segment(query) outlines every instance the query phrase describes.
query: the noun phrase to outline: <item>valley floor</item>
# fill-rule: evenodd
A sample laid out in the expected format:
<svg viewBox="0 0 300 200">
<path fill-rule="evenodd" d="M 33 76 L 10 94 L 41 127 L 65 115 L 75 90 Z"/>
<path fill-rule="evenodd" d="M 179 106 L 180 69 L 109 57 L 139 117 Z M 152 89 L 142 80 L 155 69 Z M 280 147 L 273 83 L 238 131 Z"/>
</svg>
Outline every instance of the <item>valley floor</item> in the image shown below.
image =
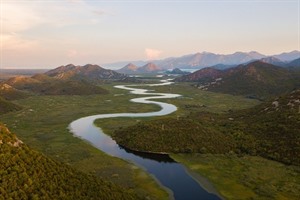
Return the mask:
<svg viewBox="0 0 300 200">
<path fill-rule="evenodd" d="M 5 114 L 0 116 L 0 121 L 4 122 L 23 141 L 31 147 L 40 151 L 44 154 L 84 172 L 89 173 L 121 185 L 135 192 L 140 196 L 152 199 L 168 199 L 168 193 L 164 190 L 146 173 L 132 164 L 119 159 L 106 155 L 80 139 L 72 136 L 67 128 L 71 121 L 87 115 L 124 112 L 146 112 L 160 110 L 156 105 L 135 104 L 128 101 L 136 96 L 112 87 L 118 83 L 100 85 L 105 89 L 109 90 L 111 94 L 101 95 L 79 96 L 35 96 L 13 102 L 24 107 L 22 110 Z M 228 199 L 300 199 L 300 168 L 286 165 L 259 157 L 247 156 L 239 157 L 235 155 L 187 154 L 172 154 L 173 158 L 185 165 L 194 172 L 206 177 L 214 184 L 221 195 Z M 206 111 L 217 113 L 223 113 L 246 108 L 259 104 L 258 100 L 247 99 L 237 96 L 201 91 L 185 83 L 154 88 L 158 92 L 177 93 L 183 95 L 182 98 L 162 100 L 175 105 L 180 109 L 170 117 L 177 118 L 188 116 L 191 112 Z M 127 118 L 109 119 L 97 120 L 96 124 L 102 128 L 106 134 L 113 135 L 115 130 L 137 124 L 138 122 L 151 120 L 146 118 L 135 119 Z"/>
</svg>

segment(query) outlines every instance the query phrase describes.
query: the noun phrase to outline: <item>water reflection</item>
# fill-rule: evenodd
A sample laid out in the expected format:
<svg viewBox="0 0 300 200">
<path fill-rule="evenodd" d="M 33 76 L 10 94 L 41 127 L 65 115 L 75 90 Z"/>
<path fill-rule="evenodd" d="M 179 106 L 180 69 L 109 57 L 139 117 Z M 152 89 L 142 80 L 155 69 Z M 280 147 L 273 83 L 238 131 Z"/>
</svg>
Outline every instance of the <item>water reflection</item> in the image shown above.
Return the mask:
<svg viewBox="0 0 300 200">
<path fill-rule="evenodd" d="M 156 112 L 140 113 L 119 113 L 95 115 L 81 118 L 72 122 L 69 127 L 71 132 L 76 136 L 88 141 L 97 148 L 106 153 L 132 162 L 144 168 L 149 173 L 155 176 L 160 183 L 171 190 L 175 199 L 178 200 L 213 200 L 220 199 L 219 197 L 204 190 L 186 171 L 183 165 L 176 162 L 167 155 L 154 154 L 150 153 L 143 153 L 130 150 L 120 146 L 109 136 L 103 133 L 103 131 L 99 128 L 94 126 L 93 122 L 97 119 L 120 117 L 146 117 L 161 116 L 169 114 L 177 110 L 176 106 L 162 102 L 150 101 L 150 99 L 175 98 L 181 96 L 177 94 L 157 93 L 149 93 L 144 89 L 137 89 L 122 85 L 123 86 L 116 86 L 116 88 L 128 90 L 134 94 L 147 95 L 151 95 L 153 96 L 131 99 L 132 102 L 140 103 L 155 104 L 160 106 L 162 109 Z M 171 82 L 165 81 L 163 83 L 157 84 L 150 84 L 144 86 L 155 86 L 172 84 Z M 134 87 L 138 85 L 130 85 Z"/>
</svg>

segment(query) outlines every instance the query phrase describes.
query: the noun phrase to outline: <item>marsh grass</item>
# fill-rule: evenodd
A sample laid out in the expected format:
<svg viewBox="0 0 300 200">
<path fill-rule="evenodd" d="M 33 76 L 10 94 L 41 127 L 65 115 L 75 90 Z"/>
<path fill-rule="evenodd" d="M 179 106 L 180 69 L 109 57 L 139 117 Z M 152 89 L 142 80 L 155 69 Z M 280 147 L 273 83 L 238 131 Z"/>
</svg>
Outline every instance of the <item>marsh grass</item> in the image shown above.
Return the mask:
<svg viewBox="0 0 300 200">
<path fill-rule="evenodd" d="M 136 97 L 132 95 L 115 96 L 113 87 L 111 94 L 105 95 L 75 96 L 33 96 L 29 98 L 16 101 L 19 105 L 21 105 L 25 108 L 17 112 L 13 112 L 0 116 L 0 121 L 4 122 L 22 140 L 31 147 L 55 159 L 68 164 L 84 172 L 93 174 L 115 183 L 120 184 L 129 190 L 133 190 L 143 197 L 147 196 L 151 199 L 167 199 L 168 195 L 146 172 L 123 160 L 108 155 L 100 151 L 81 139 L 75 137 L 68 131 L 68 126 L 72 121 L 84 116 L 103 113 L 130 112 L 134 112 L 138 111 L 147 112 L 157 108 L 152 105 L 140 105 L 129 102 L 129 99 Z"/>
<path fill-rule="evenodd" d="M 128 101 L 132 98 L 141 97 L 136 95 L 128 94 L 128 91 L 120 90 L 112 86 L 125 83 L 108 83 L 100 86 L 103 88 L 109 90 L 110 94 L 102 95 L 78 96 L 33 96 L 29 98 L 15 101 L 19 105 L 24 106 L 22 110 L 6 114 L 0 116 L 0 121 L 3 121 L 13 132 L 17 133 L 18 137 L 31 147 L 55 159 L 68 164 L 84 172 L 93 174 L 111 181 L 122 185 L 130 190 L 134 190 L 141 196 L 148 196 L 152 199 L 167 199 L 168 195 L 152 178 L 142 170 L 137 168 L 132 164 L 124 161 L 118 158 L 112 157 L 100 151 L 81 139 L 75 137 L 68 131 L 68 126 L 72 121 L 85 116 L 99 114 L 129 112 L 152 112 L 160 109 L 157 105 L 145 104 L 138 104 Z M 158 100 L 175 104 L 178 108 L 178 111 L 170 115 L 170 117 L 178 117 L 187 115 L 192 112 L 201 110 L 215 112 L 226 112 L 231 109 L 239 109 L 253 106 L 259 102 L 256 101 L 234 96 L 201 91 L 186 84 L 178 84 L 174 85 L 148 88 L 157 92 L 168 92 L 182 94 L 182 98 L 163 100 Z M 114 119 L 109 119 L 97 120 L 96 124 L 100 126 L 106 134 L 112 134 L 114 130 L 135 124 L 143 120 L 152 120 L 149 118 L 118 118 Z M 155 117 L 158 119 L 163 117 Z"/>
<path fill-rule="evenodd" d="M 189 167 L 189 169 L 206 177 L 212 182 L 222 196 L 223 196 L 227 199 L 236 199 L 240 200 L 245 199 L 275 199 L 279 200 L 288 199 L 300 199 L 300 171 L 299 167 L 293 166 L 288 166 L 281 163 L 254 156 L 249 156 L 223 155 L 197 154 L 175 154 L 171 156 L 177 161 Z"/>
</svg>

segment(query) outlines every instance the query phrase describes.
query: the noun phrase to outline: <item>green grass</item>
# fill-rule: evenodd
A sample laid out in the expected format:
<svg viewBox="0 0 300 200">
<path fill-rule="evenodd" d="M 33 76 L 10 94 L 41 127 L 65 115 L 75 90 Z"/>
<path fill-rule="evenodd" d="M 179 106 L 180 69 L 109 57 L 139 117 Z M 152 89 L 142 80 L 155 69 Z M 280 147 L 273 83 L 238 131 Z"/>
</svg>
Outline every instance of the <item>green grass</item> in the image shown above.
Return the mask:
<svg viewBox="0 0 300 200">
<path fill-rule="evenodd" d="M 162 119 L 170 117 L 175 117 L 173 118 L 188 116 L 191 112 L 195 112 L 206 111 L 216 113 L 225 113 L 231 110 L 237 110 L 249 108 L 254 106 L 260 103 L 259 101 L 252 99 L 248 99 L 240 96 L 236 96 L 225 94 L 209 92 L 200 90 L 186 83 L 177 83 L 170 85 L 166 86 L 150 87 L 144 86 L 140 87 L 151 90 L 155 90 L 155 92 L 172 93 L 180 94 L 183 96 L 178 98 L 172 99 L 158 99 L 157 101 L 169 103 L 176 105 L 179 109 L 177 111 L 167 116 L 148 118 L 118 118 L 102 119 L 96 120 L 96 124 L 102 128 L 106 134 L 112 135 L 114 131 L 122 127 L 128 127 L 136 124 L 140 121 L 148 121 L 154 119 Z M 111 89 L 112 85 L 103 85 L 102 88 L 107 89 L 112 92 L 118 94 L 126 94 L 129 92 L 115 88 Z M 148 104 L 137 104 L 137 108 L 142 108 Z M 160 109 L 156 105 L 152 111 L 156 111 Z M 137 109 L 136 112 L 144 112 L 141 110 Z M 119 83 L 114 83 L 113 85 L 117 85 Z M 129 105 L 122 105 L 126 107 Z"/>
<path fill-rule="evenodd" d="M 3 114 L 10 112 L 16 111 L 21 109 L 23 108 L 19 105 L 13 103 L 5 99 L 0 96 L 0 115 Z"/>
<path fill-rule="evenodd" d="M 76 96 L 35 96 L 25 99 L 14 101 L 25 108 L 21 111 L 10 113 L 0 116 L 0 120 L 7 124 L 10 129 L 18 134 L 18 137 L 31 147 L 42 152 L 46 155 L 58 160 L 66 163 L 86 173 L 90 173 L 126 187 L 130 190 L 137 191 L 140 196 L 150 196 L 150 199 L 167 199 L 167 193 L 159 187 L 156 182 L 147 175 L 144 171 L 137 169 L 134 165 L 117 158 L 114 158 L 105 154 L 78 138 L 72 136 L 67 129 L 68 125 L 74 120 L 89 115 L 98 114 L 128 112 L 145 112 L 156 111 L 160 109 L 157 105 L 139 104 L 128 102 L 132 98 L 141 96 L 128 94 L 128 91 L 112 88 L 119 83 L 109 83 L 101 85 L 102 88 L 109 90 L 110 94 L 104 95 Z M 201 91 L 186 84 L 178 84 L 169 86 L 150 87 L 158 92 L 169 92 L 182 94 L 184 96 L 178 99 L 158 100 L 175 104 L 179 108 L 178 111 L 170 115 L 172 117 L 185 116 L 192 112 L 198 111 L 225 112 L 231 109 L 240 109 L 250 107 L 257 104 L 258 101 L 247 99 L 241 97 Z M 97 125 L 100 125 L 106 133 L 110 134 L 118 128 L 136 124 L 140 120 L 152 120 L 149 118 L 119 118 L 115 119 L 106 119 L 97 121 Z"/>
<path fill-rule="evenodd" d="M 136 96 L 132 95 L 116 96 L 113 88 L 111 94 L 105 95 L 77 96 L 34 96 L 30 98 L 14 101 L 25 108 L 21 111 L 8 113 L 0 116 L 0 121 L 4 122 L 22 140 L 31 147 L 57 160 L 61 161 L 70 165 L 81 171 L 99 176 L 128 188 L 128 189 L 137 191 L 140 196 L 149 196 L 150 199 L 167 199 L 168 195 L 167 192 L 160 188 L 156 182 L 142 170 L 137 168 L 132 164 L 124 161 L 120 159 L 109 156 L 88 144 L 87 142 L 75 137 L 69 132 L 67 128 L 70 122 L 84 116 L 103 113 L 132 112 L 138 111 L 143 112 L 147 112 L 158 107 L 151 105 L 145 105 L 141 106 L 127 101 Z M 118 91 L 119 94 L 125 91 Z"/>
<path fill-rule="evenodd" d="M 240 200 L 245 199 L 265 199 L 263 200 L 272 199 L 283 200 L 287 199 L 291 200 L 300 198 L 300 167 L 293 166 L 289 166 L 273 161 L 268 160 L 260 157 L 248 156 L 238 157 L 234 155 L 186 154 L 175 154 L 171 156 L 177 161 L 187 166 L 193 171 L 209 179 L 214 185 L 221 195 L 228 199 L 236 199 Z"/>
</svg>

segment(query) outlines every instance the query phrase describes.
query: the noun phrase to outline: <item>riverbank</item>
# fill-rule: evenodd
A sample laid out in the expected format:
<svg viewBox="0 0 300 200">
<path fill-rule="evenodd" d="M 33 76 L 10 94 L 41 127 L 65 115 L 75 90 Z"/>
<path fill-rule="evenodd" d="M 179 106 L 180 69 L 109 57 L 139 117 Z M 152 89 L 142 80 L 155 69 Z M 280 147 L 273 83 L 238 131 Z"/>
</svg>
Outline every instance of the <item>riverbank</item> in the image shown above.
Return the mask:
<svg viewBox="0 0 300 200">
<path fill-rule="evenodd" d="M 167 115 L 176 111 L 177 110 L 176 106 L 170 104 L 154 101 L 151 99 L 158 99 L 175 98 L 181 96 L 176 94 L 160 93 L 151 93 L 144 89 L 131 88 L 127 86 L 114 86 L 121 89 L 130 90 L 132 94 L 148 95 L 147 97 L 136 98 L 129 100 L 136 103 L 153 104 L 158 105 L 162 108 L 157 112 L 137 113 L 124 113 L 102 114 L 84 117 L 74 121 L 70 125 L 70 130 L 74 135 L 87 141 L 102 151 L 106 153 L 132 162 L 143 167 L 149 173 L 155 176 L 158 181 L 166 187 L 172 190 L 175 200 L 195 199 L 195 200 L 200 198 L 214 200 L 220 199 L 215 195 L 208 193 L 192 178 L 187 174 L 185 169 L 181 164 L 177 163 L 170 159 L 161 161 L 163 158 L 156 159 L 153 157 L 138 155 L 121 148 L 119 146 L 111 137 L 105 134 L 101 129 L 94 126 L 94 121 L 97 119 L 111 118 L 126 117 L 150 117 Z M 167 82 L 159 84 L 150 84 L 150 86 L 157 86 L 170 84 Z"/>
<path fill-rule="evenodd" d="M 145 172 L 139 169 L 132 164 L 125 162 L 120 159 L 106 155 L 86 142 L 72 136 L 66 128 L 70 122 L 81 117 L 102 113 L 125 112 L 147 112 L 159 110 L 159 106 L 150 104 L 139 104 L 130 102 L 129 100 L 138 96 L 113 87 L 118 83 L 100 85 L 111 92 L 107 95 L 75 96 L 36 96 L 16 101 L 14 101 L 25 108 L 18 112 L 13 112 L 0 116 L 0 119 L 10 127 L 12 131 L 18 133 L 18 137 L 35 149 L 42 152 L 46 155 L 65 163 L 81 171 L 101 177 L 132 190 L 136 191 L 142 196 L 149 196 L 154 199 L 168 199 L 168 194 L 158 186 L 156 182 Z M 216 94 L 203 91 L 199 91 L 186 85 L 172 85 L 168 86 L 155 87 L 156 91 L 168 92 L 170 86 L 174 91 L 178 86 L 178 92 L 182 92 L 189 98 L 185 98 L 187 104 L 207 102 L 208 107 L 198 107 L 195 109 L 210 109 L 214 111 L 220 111 L 232 108 L 251 106 L 251 102 L 247 99 L 242 103 L 242 98 L 228 95 Z M 97 126 L 101 126 L 106 133 L 111 134 L 113 130 L 135 124 L 140 120 L 147 121 L 151 118 L 141 118 L 113 118 L 97 120 Z M 178 102 L 178 106 L 184 106 L 184 101 L 181 99 L 163 99 L 160 101 L 169 102 Z M 185 110 L 188 114 L 191 110 L 178 108 L 182 111 Z M 220 106 L 220 100 L 224 102 Z M 163 116 L 155 118 L 164 118 Z M 171 115 L 176 117 L 176 114 Z"/>
<path fill-rule="evenodd" d="M 194 176 L 202 182 L 201 176 L 206 177 L 215 187 L 219 193 L 226 199 L 240 200 L 255 199 L 274 200 L 272 199 L 282 200 L 286 199 L 293 200 L 299 199 L 300 195 L 300 168 L 296 166 L 288 166 L 277 162 L 254 156 L 221 155 L 201 154 L 177 154 L 172 156 L 175 160 L 184 164 L 193 174 L 200 175 L 200 177 Z"/>
<path fill-rule="evenodd" d="M 114 89 L 111 85 L 111 94 L 105 95 L 77 96 L 34 96 L 30 98 L 14 101 L 25 108 L 21 111 L 8 113 L 0 116 L 0 121 L 4 122 L 12 131 L 17 133 L 19 138 L 31 147 L 54 159 L 67 164 L 85 173 L 94 175 L 122 186 L 128 190 L 136 192 L 139 196 L 157 200 L 170 198 L 167 192 L 163 189 L 144 171 L 132 164 L 115 157 L 110 156 L 100 151 L 86 142 L 70 134 L 67 128 L 70 122 L 84 116 L 100 113 L 118 112 L 148 112 L 157 109 L 157 106 L 148 104 L 143 106 L 131 103 L 128 100 L 138 96 L 129 94 L 116 97 L 113 95 L 121 93 L 119 89 Z"/>
</svg>

